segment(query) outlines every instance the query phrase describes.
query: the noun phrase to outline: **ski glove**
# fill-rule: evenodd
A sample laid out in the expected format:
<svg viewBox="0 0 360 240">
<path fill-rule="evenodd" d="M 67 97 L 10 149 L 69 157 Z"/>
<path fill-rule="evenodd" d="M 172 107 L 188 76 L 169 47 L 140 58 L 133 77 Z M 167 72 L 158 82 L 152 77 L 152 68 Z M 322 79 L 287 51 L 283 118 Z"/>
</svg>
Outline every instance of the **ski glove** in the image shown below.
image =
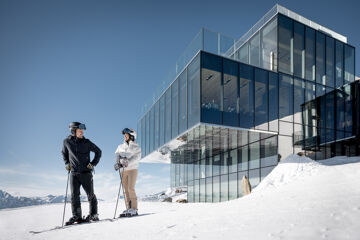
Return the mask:
<svg viewBox="0 0 360 240">
<path fill-rule="evenodd" d="M 127 167 L 128 165 L 128 159 L 126 158 L 122 158 L 121 157 L 120 162 L 124 167 Z"/>
<path fill-rule="evenodd" d="M 115 171 L 117 171 L 124 166 L 120 164 L 122 163 L 115 163 L 114 167 Z"/>
<path fill-rule="evenodd" d="M 65 167 L 65 168 L 68 172 L 72 169 L 71 168 L 70 164 L 66 164 Z"/>
<path fill-rule="evenodd" d="M 87 166 L 88 169 L 93 170 L 94 168 L 94 167 L 90 162 Z"/>
</svg>

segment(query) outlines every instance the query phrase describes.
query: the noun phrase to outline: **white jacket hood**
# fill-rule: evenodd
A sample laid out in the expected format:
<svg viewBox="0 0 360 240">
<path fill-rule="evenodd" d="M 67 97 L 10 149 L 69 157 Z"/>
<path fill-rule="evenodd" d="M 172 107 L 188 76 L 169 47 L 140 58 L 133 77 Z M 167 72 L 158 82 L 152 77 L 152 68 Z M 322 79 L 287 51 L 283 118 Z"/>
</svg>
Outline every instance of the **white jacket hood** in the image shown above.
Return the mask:
<svg viewBox="0 0 360 240">
<path fill-rule="evenodd" d="M 115 154 L 119 154 L 121 157 L 125 157 L 127 158 L 129 162 L 127 168 L 126 166 L 125 171 L 127 170 L 138 169 L 138 167 L 141 157 L 141 149 L 138 144 L 138 143 L 131 141 L 129 141 L 129 144 L 124 141 L 124 143 L 120 144 L 117 148 L 115 152 Z"/>
</svg>

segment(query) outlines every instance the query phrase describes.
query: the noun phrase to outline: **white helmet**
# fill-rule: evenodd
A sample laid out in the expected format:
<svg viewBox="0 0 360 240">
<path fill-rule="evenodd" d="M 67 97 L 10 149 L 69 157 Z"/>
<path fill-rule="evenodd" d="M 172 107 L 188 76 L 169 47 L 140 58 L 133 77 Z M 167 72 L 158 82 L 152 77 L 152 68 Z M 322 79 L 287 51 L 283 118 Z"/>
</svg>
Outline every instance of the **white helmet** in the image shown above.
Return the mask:
<svg viewBox="0 0 360 240">
<path fill-rule="evenodd" d="M 135 130 L 134 130 L 130 128 L 125 128 L 122 130 L 122 134 L 125 135 L 125 133 L 128 133 L 130 135 L 130 139 L 133 141 L 135 141 L 137 135 Z"/>
</svg>

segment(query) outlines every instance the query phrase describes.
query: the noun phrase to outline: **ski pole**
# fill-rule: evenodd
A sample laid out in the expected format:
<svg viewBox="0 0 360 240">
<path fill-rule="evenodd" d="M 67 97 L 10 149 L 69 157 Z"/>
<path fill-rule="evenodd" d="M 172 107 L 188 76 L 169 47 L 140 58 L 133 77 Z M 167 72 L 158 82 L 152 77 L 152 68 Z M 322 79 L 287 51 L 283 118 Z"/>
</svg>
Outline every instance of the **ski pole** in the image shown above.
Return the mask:
<svg viewBox="0 0 360 240">
<path fill-rule="evenodd" d="M 64 205 L 63 215 L 62 222 L 62 229 L 64 226 L 64 222 L 65 212 L 67 199 L 68 187 L 69 181 L 70 171 L 68 171 L 67 183 L 66 190 Z"/>
<path fill-rule="evenodd" d="M 116 214 L 118 203 L 119 198 L 120 194 L 120 190 L 122 185 L 121 182 L 120 182 L 118 193 L 117 198 L 116 206 L 114 216 L 114 220 L 116 216 Z M 122 180 L 121 179 L 120 168 L 119 171 L 120 181 Z"/>
</svg>

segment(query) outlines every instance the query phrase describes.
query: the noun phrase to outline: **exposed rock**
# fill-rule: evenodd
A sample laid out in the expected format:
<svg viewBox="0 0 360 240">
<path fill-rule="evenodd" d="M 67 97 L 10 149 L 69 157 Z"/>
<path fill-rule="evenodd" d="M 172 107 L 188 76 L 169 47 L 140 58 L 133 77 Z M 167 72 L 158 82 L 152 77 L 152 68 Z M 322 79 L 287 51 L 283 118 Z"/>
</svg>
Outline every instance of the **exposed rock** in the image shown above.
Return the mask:
<svg viewBox="0 0 360 240">
<path fill-rule="evenodd" d="M 172 202 L 172 198 L 170 197 L 168 197 L 166 198 L 161 202 Z"/>
<path fill-rule="evenodd" d="M 179 199 L 175 201 L 178 203 L 187 203 L 187 200 L 185 199 Z"/>
</svg>

